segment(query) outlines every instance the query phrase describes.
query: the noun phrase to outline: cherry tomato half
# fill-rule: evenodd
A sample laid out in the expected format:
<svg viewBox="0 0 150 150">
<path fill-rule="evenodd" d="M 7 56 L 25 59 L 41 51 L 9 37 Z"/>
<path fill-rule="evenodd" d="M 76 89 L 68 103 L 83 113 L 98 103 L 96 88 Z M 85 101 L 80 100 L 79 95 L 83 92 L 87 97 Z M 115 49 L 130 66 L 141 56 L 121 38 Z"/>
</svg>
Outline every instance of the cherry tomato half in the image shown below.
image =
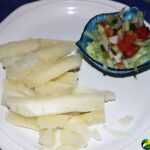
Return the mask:
<svg viewBox="0 0 150 150">
<path fill-rule="evenodd" d="M 122 41 L 118 43 L 118 46 L 121 52 L 126 53 L 124 52 L 130 51 L 132 43 L 132 39 L 130 35 L 126 35 L 122 40 Z"/>
<path fill-rule="evenodd" d="M 114 31 L 111 27 L 107 27 L 105 30 L 105 34 L 109 37 L 113 36 L 114 35 Z"/>
<path fill-rule="evenodd" d="M 129 50 L 131 51 L 128 51 L 125 53 L 126 57 L 129 57 L 127 58 L 131 57 L 137 53 L 140 47 L 136 45 L 132 45 L 131 49 Z"/>
<path fill-rule="evenodd" d="M 119 62 L 118 64 L 117 62 L 117 66 L 121 69 L 125 68 L 125 64 L 123 62 Z"/>
<path fill-rule="evenodd" d="M 148 39 L 148 37 L 150 33 L 147 27 L 143 25 L 144 26 L 139 27 L 135 32 L 139 34 L 140 38 L 140 39 L 145 40 L 147 37 Z"/>
<path fill-rule="evenodd" d="M 106 23 L 103 21 L 99 23 L 104 27 L 105 27 Z"/>
</svg>

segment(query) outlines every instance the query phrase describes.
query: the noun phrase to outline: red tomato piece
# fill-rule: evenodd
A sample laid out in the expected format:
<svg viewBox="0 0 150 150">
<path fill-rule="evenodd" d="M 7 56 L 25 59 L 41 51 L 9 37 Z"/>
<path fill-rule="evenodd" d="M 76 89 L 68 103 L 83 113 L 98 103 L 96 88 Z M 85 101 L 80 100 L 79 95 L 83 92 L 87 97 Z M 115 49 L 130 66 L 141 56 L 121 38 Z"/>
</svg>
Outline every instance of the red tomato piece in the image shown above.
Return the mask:
<svg viewBox="0 0 150 150">
<path fill-rule="evenodd" d="M 103 21 L 99 23 L 104 27 L 105 27 L 106 23 Z"/>
<path fill-rule="evenodd" d="M 134 41 L 140 38 L 140 37 L 139 33 L 137 33 L 133 31 L 129 31 L 127 34 L 132 37 L 130 38 Z"/>
<path fill-rule="evenodd" d="M 134 41 L 140 38 L 139 34 L 134 32 L 133 33 L 131 36 L 132 40 Z"/>
<path fill-rule="evenodd" d="M 132 43 L 132 39 L 130 35 L 126 35 L 122 40 L 122 41 L 118 43 L 118 46 L 121 52 L 126 53 L 124 52 L 130 51 Z"/>
<path fill-rule="evenodd" d="M 114 34 L 114 32 L 112 28 L 111 27 L 107 27 L 105 30 L 105 34 L 109 37 L 113 36 Z"/>
<path fill-rule="evenodd" d="M 148 37 L 150 33 L 147 27 L 143 25 L 143 26 L 140 27 L 135 31 L 138 35 L 139 33 L 140 39 L 145 40 L 147 37 L 148 39 Z"/>
<path fill-rule="evenodd" d="M 123 62 L 119 62 L 118 64 L 117 62 L 117 66 L 121 69 L 125 68 L 125 64 Z"/>
<path fill-rule="evenodd" d="M 126 57 L 129 57 L 127 58 L 131 57 L 137 53 L 140 47 L 136 45 L 132 45 L 131 49 L 129 50 L 131 51 L 128 51 L 125 53 Z"/>
</svg>

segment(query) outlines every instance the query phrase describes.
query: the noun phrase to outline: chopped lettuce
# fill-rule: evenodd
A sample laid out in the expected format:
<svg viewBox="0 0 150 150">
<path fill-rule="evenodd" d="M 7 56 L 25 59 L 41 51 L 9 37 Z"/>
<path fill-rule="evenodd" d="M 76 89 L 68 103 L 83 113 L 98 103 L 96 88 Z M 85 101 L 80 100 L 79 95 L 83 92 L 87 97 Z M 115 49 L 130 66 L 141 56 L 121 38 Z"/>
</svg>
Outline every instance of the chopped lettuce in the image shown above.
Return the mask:
<svg viewBox="0 0 150 150">
<path fill-rule="evenodd" d="M 102 51 L 100 45 L 100 43 L 98 42 L 92 41 L 94 42 L 89 43 L 86 49 L 86 52 L 93 58 L 97 61 L 103 63 L 105 63 L 105 61 L 103 57 Z"/>
<path fill-rule="evenodd" d="M 138 25 L 139 27 L 143 25 L 144 21 L 144 16 L 142 11 L 138 11 Z"/>
<path fill-rule="evenodd" d="M 137 67 L 137 66 L 141 65 L 147 61 L 150 60 L 150 47 L 148 46 L 142 46 L 138 52 L 136 53 L 138 54 L 136 54 L 132 57 L 127 60 L 129 65 L 129 68 Z"/>
<path fill-rule="evenodd" d="M 142 56 L 135 62 L 135 66 L 138 66 L 145 63 L 149 60 L 150 60 L 150 53 L 147 54 Z"/>
</svg>

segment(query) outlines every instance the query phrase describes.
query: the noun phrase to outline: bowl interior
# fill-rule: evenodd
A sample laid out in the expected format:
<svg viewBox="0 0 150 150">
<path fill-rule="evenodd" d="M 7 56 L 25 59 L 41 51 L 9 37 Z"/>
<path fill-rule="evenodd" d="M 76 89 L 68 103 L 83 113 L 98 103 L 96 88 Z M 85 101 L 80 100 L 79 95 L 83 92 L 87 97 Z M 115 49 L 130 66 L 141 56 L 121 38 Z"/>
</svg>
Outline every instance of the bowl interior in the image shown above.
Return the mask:
<svg viewBox="0 0 150 150">
<path fill-rule="evenodd" d="M 113 12 L 115 13 L 111 13 L 99 14 L 89 20 L 89 21 L 86 25 L 82 33 L 81 37 L 79 41 L 77 41 L 76 45 L 78 46 L 80 51 L 83 55 L 86 60 L 92 65 L 94 65 L 94 66 L 105 74 L 111 75 L 114 76 L 125 76 L 134 75 L 141 72 L 145 71 L 145 70 L 149 69 L 149 67 L 150 61 L 140 66 L 138 66 L 138 72 L 137 71 L 136 73 L 134 68 L 126 69 L 119 69 L 107 68 L 103 67 L 103 64 L 98 62 L 99 61 L 94 60 L 91 56 L 88 55 L 86 51 L 86 46 L 87 48 L 88 43 L 92 42 L 93 40 L 84 34 L 86 30 L 89 33 L 93 32 L 92 31 L 97 29 L 96 24 L 103 21 L 106 22 L 106 16 L 111 15 L 115 15 L 121 13 L 119 12 Z M 123 19 L 131 19 L 132 15 L 137 15 L 138 13 L 138 9 L 137 7 L 134 7 L 124 10 L 123 15 L 122 13 Z"/>
</svg>

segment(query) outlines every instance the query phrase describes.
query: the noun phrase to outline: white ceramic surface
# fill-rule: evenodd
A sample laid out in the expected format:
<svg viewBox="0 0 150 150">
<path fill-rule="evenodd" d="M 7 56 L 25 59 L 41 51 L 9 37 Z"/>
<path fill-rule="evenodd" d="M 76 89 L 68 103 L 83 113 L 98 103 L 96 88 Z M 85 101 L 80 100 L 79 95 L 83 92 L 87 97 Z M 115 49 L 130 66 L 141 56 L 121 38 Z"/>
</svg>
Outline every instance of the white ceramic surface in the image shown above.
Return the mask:
<svg viewBox="0 0 150 150">
<path fill-rule="evenodd" d="M 138 75 L 136 80 L 134 77 L 122 78 L 115 78 L 107 76 L 103 76 L 103 74 L 93 68 L 87 63 L 83 60 L 83 64 L 79 73 L 79 85 L 81 85 L 101 89 L 107 89 L 111 90 L 115 92 L 117 98 L 115 102 L 110 102 L 105 104 L 106 118 L 106 124 L 113 129 L 122 130 L 128 133 L 128 136 L 120 139 L 115 138 L 103 130 L 102 126 L 96 126 L 99 130 L 103 138 L 101 142 L 96 141 L 92 139 L 90 140 L 89 145 L 85 150 L 96 150 L 100 149 L 105 150 L 122 150 L 120 149 L 129 150 L 142 150 L 141 141 L 145 138 L 150 138 L 150 119 L 149 115 L 150 111 L 150 93 L 149 91 L 150 87 L 149 82 L 150 84 L 150 71 L 148 71 Z M 26 39 L 30 37 L 35 38 L 49 38 L 58 39 L 73 40 L 77 41 L 79 39 L 84 26 L 90 18 L 97 14 L 107 12 L 111 12 L 118 11 L 126 5 L 111 1 L 93 0 L 45 0 L 25 5 L 21 7 L 9 16 L 1 23 L 0 28 L 0 44 L 11 41 Z M 7 109 L 0 105 L 0 147 L 5 150 L 39 150 L 38 139 L 38 134 L 35 132 L 28 129 L 19 128 L 7 123 L 4 118 L 7 111 Z M 133 121 L 129 127 L 125 129 L 120 128 L 117 120 L 121 117 L 126 115 L 130 115 L 134 117 Z M 2 94 L 2 80 L 5 76 L 5 72 L 0 65 L 0 94 Z"/>
</svg>

